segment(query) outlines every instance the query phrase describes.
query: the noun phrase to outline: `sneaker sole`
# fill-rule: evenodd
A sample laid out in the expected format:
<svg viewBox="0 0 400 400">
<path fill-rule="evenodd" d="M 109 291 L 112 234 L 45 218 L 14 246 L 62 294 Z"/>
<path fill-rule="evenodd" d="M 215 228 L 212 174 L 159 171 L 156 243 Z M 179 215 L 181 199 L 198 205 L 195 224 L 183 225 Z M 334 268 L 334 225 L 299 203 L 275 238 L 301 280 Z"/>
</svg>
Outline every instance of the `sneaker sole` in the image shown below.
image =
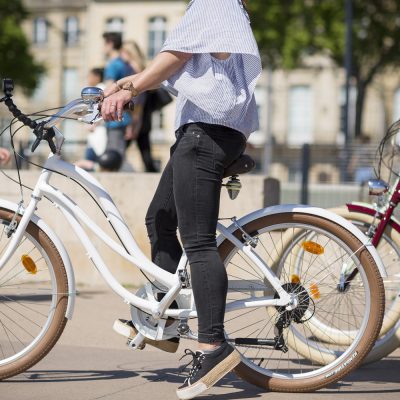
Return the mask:
<svg viewBox="0 0 400 400">
<path fill-rule="evenodd" d="M 138 332 L 132 327 L 122 322 L 123 321 L 116 320 L 113 326 L 113 330 L 117 333 L 129 339 L 133 339 L 137 334 Z"/>
<path fill-rule="evenodd" d="M 144 341 L 145 344 L 148 344 L 163 351 L 171 353 L 175 353 L 179 346 L 179 341 L 175 342 L 167 340 L 157 341 L 151 339 L 145 338 Z M 116 319 L 113 326 L 113 330 L 117 333 L 131 340 L 136 336 L 138 332 L 135 328 L 128 325 Z"/>
<path fill-rule="evenodd" d="M 237 366 L 241 361 L 241 356 L 235 349 L 229 356 L 216 366 L 198 382 L 190 386 L 176 391 L 178 397 L 182 400 L 187 400 L 191 399 L 200 395 L 213 386 L 220 380 Z"/>
</svg>

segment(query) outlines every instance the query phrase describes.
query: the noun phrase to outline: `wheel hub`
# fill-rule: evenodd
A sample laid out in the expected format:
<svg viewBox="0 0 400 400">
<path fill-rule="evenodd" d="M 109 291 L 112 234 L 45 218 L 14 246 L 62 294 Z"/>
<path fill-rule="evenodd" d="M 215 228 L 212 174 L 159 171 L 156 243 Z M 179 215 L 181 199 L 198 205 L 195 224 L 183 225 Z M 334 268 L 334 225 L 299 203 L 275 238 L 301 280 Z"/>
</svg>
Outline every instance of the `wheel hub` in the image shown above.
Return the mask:
<svg viewBox="0 0 400 400">
<path fill-rule="evenodd" d="M 281 287 L 291 296 L 291 301 L 288 305 L 284 306 L 276 306 L 277 311 L 278 311 L 284 325 L 285 326 L 289 326 L 292 321 L 299 323 L 303 323 L 302 319 L 304 315 L 308 309 L 310 305 L 310 299 L 309 295 L 307 291 L 303 286 L 298 283 L 286 283 Z M 279 295 L 276 291 L 274 298 L 279 298 Z"/>
</svg>

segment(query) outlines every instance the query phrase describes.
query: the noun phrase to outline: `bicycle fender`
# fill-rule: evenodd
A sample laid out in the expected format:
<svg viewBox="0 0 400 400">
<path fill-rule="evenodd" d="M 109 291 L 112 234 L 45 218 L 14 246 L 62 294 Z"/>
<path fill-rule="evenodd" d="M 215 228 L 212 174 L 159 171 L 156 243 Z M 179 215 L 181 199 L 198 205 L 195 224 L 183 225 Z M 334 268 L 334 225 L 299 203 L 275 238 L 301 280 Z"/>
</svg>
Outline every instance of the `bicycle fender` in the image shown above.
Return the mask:
<svg viewBox="0 0 400 400">
<path fill-rule="evenodd" d="M 68 303 L 65 318 L 72 319 L 75 303 L 76 289 L 74 272 L 72 266 L 68 253 L 65 248 L 61 241 L 52 229 L 36 214 L 31 217 L 31 221 L 44 231 L 45 233 L 55 245 L 63 261 L 66 271 L 69 291 L 68 298 Z M 18 204 L 10 202 L 9 201 L 0 199 L 0 208 L 5 208 L 16 212 L 18 208 Z"/>
<path fill-rule="evenodd" d="M 365 246 L 373 258 L 377 266 L 382 277 L 387 277 L 387 273 L 384 265 L 380 258 L 376 249 L 370 242 L 370 238 L 363 234 L 359 229 L 344 218 L 328 210 L 312 206 L 293 204 L 285 204 L 283 205 L 278 205 L 260 209 L 248 214 L 237 220 L 237 224 L 243 227 L 247 224 L 255 220 L 266 216 L 287 213 L 293 213 L 293 212 L 318 216 L 329 220 L 342 226 L 350 232 L 365 245 Z M 234 223 L 227 228 L 231 234 L 238 228 Z M 225 238 L 219 235 L 217 241 L 218 246 Z"/>
</svg>

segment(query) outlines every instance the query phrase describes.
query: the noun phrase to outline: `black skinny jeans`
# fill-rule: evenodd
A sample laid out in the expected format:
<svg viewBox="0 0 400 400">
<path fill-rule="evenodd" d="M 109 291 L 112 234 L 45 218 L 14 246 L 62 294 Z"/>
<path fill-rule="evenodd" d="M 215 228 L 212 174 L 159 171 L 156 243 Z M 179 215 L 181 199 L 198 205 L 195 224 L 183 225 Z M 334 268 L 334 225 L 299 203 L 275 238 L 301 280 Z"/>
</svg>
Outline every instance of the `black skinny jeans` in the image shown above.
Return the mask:
<svg viewBox="0 0 400 400">
<path fill-rule="evenodd" d="M 164 269 L 174 274 L 182 254 L 182 249 L 177 237 L 177 227 L 190 264 L 192 285 L 198 316 L 199 343 L 210 343 L 224 341 L 224 319 L 227 289 L 227 274 L 216 247 L 216 229 L 218 218 L 221 186 L 224 169 L 242 154 L 246 145 L 246 139 L 244 135 L 230 128 L 202 123 L 192 123 L 183 126 L 177 132 L 177 141 L 171 148 L 171 157 L 162 175 L 157 189 L 146 216 L 146 224 L 151 244 L 152 261 Z"/>
</svg>

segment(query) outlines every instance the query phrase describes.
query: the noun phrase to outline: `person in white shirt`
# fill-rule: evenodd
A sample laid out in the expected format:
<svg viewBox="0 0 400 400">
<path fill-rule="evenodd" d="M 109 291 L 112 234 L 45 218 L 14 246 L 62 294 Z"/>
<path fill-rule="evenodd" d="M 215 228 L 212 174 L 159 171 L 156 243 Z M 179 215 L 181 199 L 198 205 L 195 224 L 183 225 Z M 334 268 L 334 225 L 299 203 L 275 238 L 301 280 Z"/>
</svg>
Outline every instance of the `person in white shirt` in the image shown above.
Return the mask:
<svg viewBox="0 0 400 400">
<path fill-rule="evenodd" d="M 227 288 L 227 275 L 216 246 L 216 228 L 218 217 L 221 185 L 224 170 L 243 153 L 248 136 L 258 128 L 259 124 L 254 93 L 257 81 L 262 71 L 261 60 L 256 42 L 251 29 L 249 16 L 242 0 L 193 0 L 189 4 L 185 15 L 169 36 L 160 52 L 149 66 L 140 73 L 117 81 L 115 85 L 108 89 L 101 110 L 103 118 L 107 121 L 121 120 L 123 105 L 139 94 L 162 84 L 177 96 L 176 129 L 176 142 L 171 149 L 171 157 L 163 173 L 159 184 L 146 216 L 146 224 L 151 244 L 153 262 L 172 273 L 176 270 L 182 251 L 176 232 L 177 227 L 191 267 L 191 280 L 198 317 L 198 350 L 193 355 L 193 366 L 188 377 L 177 391 L 178 398 L 188 399 L 199 395 L 223 377 L 240 362 L 240 354 L 224 340 L 224 319 Z M 135 328 L 131 325 L 134 334 Z"/>
</svg>

